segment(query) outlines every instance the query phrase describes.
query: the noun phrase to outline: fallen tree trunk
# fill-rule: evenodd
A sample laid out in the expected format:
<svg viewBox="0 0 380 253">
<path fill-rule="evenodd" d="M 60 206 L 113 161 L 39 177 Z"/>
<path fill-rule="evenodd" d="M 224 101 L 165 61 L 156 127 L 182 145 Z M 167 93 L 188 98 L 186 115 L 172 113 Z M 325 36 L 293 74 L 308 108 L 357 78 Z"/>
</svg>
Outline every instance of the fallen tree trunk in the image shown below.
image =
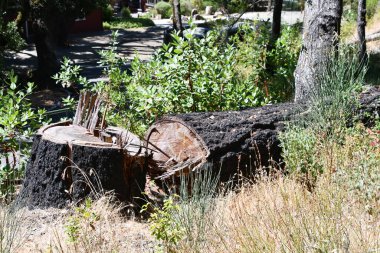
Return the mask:
<svg viewBox="0 0 380 253">
<path fill-rule="evenodd" d="M 71 124 L 67 122 L 50 125 L 39 130 L 34 139 L 31 156 L 27 166 L 24 184 L 18 199 L 22 204 L 34 208 L 56 207 L 63 208 L 88 196 L 106 191 L 113 191 L 120 200 L 132 202 L 142 194 L 146 187 L 147 172 L 150 178 L 163 179 L 173 178 L 178 180 L 178 175 L 207 167 L 215 173 L 220 172 L 221 180 L 226 181 L 237 173 L 245 175 L 256 172 L 258 168 L 269 167 L 282 168 L 281 149 L 278 134 L 284 130 L 288 121 L 299 118 L 301 113 L 305 113 L 306 107 L 300 104 L 284 103 L 239 111 L 192 113 L 165 117 L 153 124 L 142 141 L 136 136 L 121 128 L 108 128 L 100 132 L 92 127 L 93 133 L 85 127 Z M 367 124 L 372 124 L 371 119 L 380 113 L 380 88 L 373 88 L 362 94 L 360 101 L 360 120 Z"/>
<path fill-rule="evenodd" d="M 141 150 L 143 145 L 137 137 L 124 130 L 116 128 L 108 128 L 98 136 L 90 134 L 89 130 L 81 126 L 71 125 L 67 121 L 45 127 L 39 130 L 34 139 L 31 156 L 27 166 L 24 184 L 18 199 L 22 204 L 31 208 L 40 207 L 38 208 L 55 207 L 62 208 L 77 202 L 90 195 L 94 195 L 108 191 L 113 191 L 120 200 L 132 202 L 134 197 L 139 197 L 144 190 L 146 174 L 145 167 L 145 155 Z"/>
<path fill-rule="evenodd" d="M 215 172 L 220 172 L 221 180 L 227 180 L 237 173 L 247 174 L 254 173 L 259 168 L 275 167 L 281 169 L 283 165 L 280 144 L 278 137 L 279 132 L 283 131 L 287 122 L 293 118 L 298 118 L 300 113 L 305 111 L 306 107 L 302 105 L 293 103 L 284 103 L 239 111 L 223 112 L 208 112 L 183 114 L 164 117 L 152 125 L 145 136 L 150 148 L 154 150 L 153 159 L 157 164 L 156 168 L 150 171 L 151 176 L 155 178 L 166 179 L 208 166 Z M 371 116 L 379 113 L 380 97 L 380 89 L 374 88 L 362 94 L 360 102 L 361 106 L 360 113 L 362 121 L 368 123 Z"/>
</svg>

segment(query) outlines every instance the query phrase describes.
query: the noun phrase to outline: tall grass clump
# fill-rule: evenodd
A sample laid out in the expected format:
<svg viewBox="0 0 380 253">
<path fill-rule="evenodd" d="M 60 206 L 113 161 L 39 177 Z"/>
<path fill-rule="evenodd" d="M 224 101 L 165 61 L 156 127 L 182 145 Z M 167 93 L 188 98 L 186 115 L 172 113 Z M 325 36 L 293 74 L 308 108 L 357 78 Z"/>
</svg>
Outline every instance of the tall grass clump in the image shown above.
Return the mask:
<svg viewBox="0 0 380 253">
<path fill-rule="evenodd" d="M 310 101 L 311 105 L 310 112 L 306 119 L 309 125 L 324 129 L 338 128 L 347 126 L 348 122 L 353 120 L 358 108 L 358 96 L 364 84 L 364 79 L 367 68 L 366 63 L 360 61 L 356 52 L 355 47 L 347 46 L 342 46 L 337 52 L 332 54 L 330 58 L 325 64 L 317 80 L 317 84 L 313 90 Z"/>
<path fill-rule="evenodd" d="M 0 253 L 7 253 L 16 252 L 23 244 L 27 239 L 27 233 L 23 230 L 22 226 L 24 226 L 24 212 L 18 208 L 14 205 L 1 205 L 0 208 Z"/>
<path fill-rule="evenodd" d="M 106 194 L 95 200 L 87 199 L 84 203 L 77 207 L 73 208 L 71 215 L 64 221 L 64 230 L 55 230 L 54 240 L 52 242 L 51 247 L 57 252 L 109 252 L 121 250 L 118 240 L 116 236 L 116 231 L 120 231 L 119 227 L 122 223 L 123 219 L 121 215 L 121 210 L 123 206 L 115 202 L 115 197 L 111 194 Z"/>
<path fill-rule="evenodd" d="M 354 122 L 358 107 L 358 95 L 363 85 L 366 68 L 365 64 L 361 63 L 351 47 L 342 46 L 336 53 L 332 54 L 330 60 L 327 61 L 321 71 L 317 81 L 318 85 L 313 89 L 310 98 L 310 103 L 307 112 L 300 115 L 298 120 L 290 124 L 288 130 L 279 136 L 282 142 L 283 151 L 283 155 L 286 165 L 287 171 L 295 175 L 311 190 L 317 179 L 318 175 L 322 174 L 327 169 L 332 170 L 333 157 L 338 147 L 338 143 L 343 144 L 349 127 L 355 124 Z M 320 157 L 325 153 L 331 157 L 329 164 L 324 163 Z"/>
<path fill-rule="evenodd" d="M 203 252 L 204 246 L 208 243 L 206 239 L 209 232 L 209 228 L 213 221 L 212 217 L 215 210 L 215 198 L 218 194 L 217 189 L 219 176 L 213 175 L 211 171 L 206 169 L 202 171 L 181 176 L 181 182 L 179 188 L 170 197 L 165 200 L 162 208 L 155 206 L 149 219 L 151 232 L 161 243 L 160 251 L 162 250 L 170 252 L 182 252 L 186 249 L 191 249 L 191 252 Z M 148 210 L 147 207 L 152 204 L 147 204 L 143 210 Z"/>
</svg>

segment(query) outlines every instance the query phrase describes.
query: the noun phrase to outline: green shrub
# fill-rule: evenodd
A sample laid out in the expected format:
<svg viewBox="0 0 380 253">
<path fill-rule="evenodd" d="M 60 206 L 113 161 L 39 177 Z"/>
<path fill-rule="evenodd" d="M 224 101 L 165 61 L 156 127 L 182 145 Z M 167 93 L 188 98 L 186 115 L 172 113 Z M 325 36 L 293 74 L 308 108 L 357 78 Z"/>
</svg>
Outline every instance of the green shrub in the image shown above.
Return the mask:
<svg viewBox="0 0 380 253">
<path fill-rule="evenodd" d="M 175 220 L 173 216 L 176 212 L 180 211 L 180 207 L 174 200 L 175 196 L 171 196 L 164 200 L 162 209 L 157 206 L 152 207 L 153 211 L 148 220 L 150 224 L 149 228 L 153 236 L 164 245 L 156 250 L 163 253 L 165 249 L 169 252 L 173 252 L 174 248 L 178 242 L 183 238 L 184 232 L 179 223 Z M 146 212 L 153 205 L 149 203 L 143 206 L 141 212 Z"/>
<path fill-rule="evenodd" d="M 108 5 L 104 8 L 102 9 L 103 13 L 103 21 L 111 21 L 113 17 L 114 13 L 113 7 L 110 4 Z"/>
<path fill-rule="evenodd" d="M 318 152 L 319 151 L 318 144 L 318 138 L 316 133 L 310 129 L 306 129 L 298 127 L 292 127 L 280 135 L 280 139 L 282 144 L 282 155 L 286 164 L 286 170 L 295 177 L 310 190 L 314 187 L 318 176 L 323 172 L 323 167 Z"/>
<path fill-rule="evenodd" d="M 205 169 L 188 175 L 181 175 L 180 180 L 180 186 L 177 192 L 173 194 L 168 198 L 164 200 L 162 208 L 149 203 L 143 206 L 142 212 L 145 212 L 151 208 L 153 211 L 149 220 L 151 233 L 157 239 L 164 243 L 162 250 L 167 250 L 164 252 L 182 252 L 178 246 L 192 248 L 193 252 L 200 252 L 204 249 L 205 239 L 209 232 L 208 228 L 212 224 L 213 220 L 209 218 L 213 216 L 213 211 L 215 210 L 219 179 L 219 175 L 213 175 L 210 170 Z"/>
<path fill-rule="evenodd" d="M 376 11 L 378 8 L 378 0 L 368 0 L 367 3 L 367 11 L 366 15 L 367 13 L 367 18 L 368 20 L 372 18 L 376 12 Z"/>
<path fill-rule="evenodd" d="M 270 31 L 267 24 L 260 22 L 251 23 L 249 22 L 239 28 L 240 30 L 235 38 L 235 44 L 237 48 L 237 61 L 236 70 L 239 75 L 247 79 L 255 85 L 260 87 L 266 94 L 266 95 L 272 102 L 286 101 L 292 98 L 294 91 L 294 78 L 293 74 L 296 67 L 301 45 L 301 38 L 298 25 L 283 27 L 281 36 L 277 41 L 274 49 L 268 51 L 268 45 L 270 38 Z M 252 30 L 252 26 L 257 27 Z"/>
<path fill-rule="evenodd" d="M 204 5 L 203 0 L 191 0 L 191 2 L 192 6 L 193 6 L 199 11 L 203 10 L 204 9 Z"/>
<path fill-rule="evenodd" d="M 128 7 L 123 7 L 121 11 L 121 16 L 123 19 L 127 19 L 132 18 L 131 13 Z"/>
<path fill-rule="evenodd" d="M 164 18 L 169 18 L 172 14 L 172 7 L 170 3 L 162 1 L 160 1 L 153 7 L 156 9 L 157 13 L 161 15 L 163 19 Z"/>
<path fill-rule="evenodd" d="M 149 8 L 148 12 L 147 13 L 148 16 L 146 17 L 151 18 L 155 18 L 156 17 L 158 13 L 156 9 L 152 8 Z"/>
<path fill-rule="evenodd" d="M 0 75 L 2 74 L 1 71 L 3 71 L 3 61 L 4 53 L 8 50 L 14 50 L 16 51 L 21 49 L 25 44 L 25 42 L 21 36 L 18 30 L 18 28 L 16 22 L 5 22 L 2 17 L 3 13 L 1 13 L 0 16 L 0 70 Z"/>
<path fill-rule="evenodd" d="M 93 201 L 89 198 L 87 198 L 82 205 L 74 209 L 74 214 L 69 217 L 66 225 L 65 226 L 65 231 L 67 235 L 70 242 L 76 243 L 78 239 L 83 235 L 80 234 L 86 234 L 86 230 L 92 229 L 94 223 L 99 219 L 99 215 L 90 209 L 92 209 Z"/>
<path fill-rule="evenodd" d="M 213 11 L 215 11 L 219 9 L 221 7 L 219 3 L 211 0 L 206 0 L 202 1 L 204 2 L 204 7 L 208 6 L 212 6 L 213 7 Z"/>
<path fill-rule="evenodd" d="M 38 128 L 42 125 L 44 118 L 45 110 L 33 110 L 31 104 L 27 97 L 31 95 L 34 88 L 33 83 L 28 83 L 26 88 L 23 88 L 18 85 L 18 79 L 13 72 L 9 72 L 4 84 L 0 87 L 0 159 L 6 161 L 5 164 L 1 164 L 0 171 L 0 199 L 8 201 L 12 199 L 15 188 L 16 181 L 22 177 L 26 161 L 29 154 L 29 146 L 22 144 L 22 140 L 31 137 Z M 20 157 L 17 165 L 15 161 L 17 152 Z"/>
<path fill-rule="evenodd" d="M 134 114 L 133 119 L 146 127 L 163 114 L 202 111 L 236 110 L 242 108 L 259 106 L 265 103 L 264 97 L 259 87 L 246 80 L 241 80 L 235 71 L 237 49 L 231 45 L 222 46 L 218 44 L 218 33 L 210 33 L 205 39 L 197 39 L 190 33 L 186 34 L 187 40 L 174 35 L 174 43 L 165 46 L 157 52 L 152 60 L 148 63 L 135 59 L 132 63 L 131 68 L 132 74 L 125 83 L 129 84 L 127 88 L 128 99 L 126 95 L 125 105 L 129 103 L 129 112 Z"/>
<path fill-rule="evenodd" d="M 188 0 L 181 0 L 180 4 L 181 10 L 181 14 L 183 15 L 190 16 L 191 14 L 191 10 L 192 12 L 193 7 L 192 3 Z"/>
</svg>

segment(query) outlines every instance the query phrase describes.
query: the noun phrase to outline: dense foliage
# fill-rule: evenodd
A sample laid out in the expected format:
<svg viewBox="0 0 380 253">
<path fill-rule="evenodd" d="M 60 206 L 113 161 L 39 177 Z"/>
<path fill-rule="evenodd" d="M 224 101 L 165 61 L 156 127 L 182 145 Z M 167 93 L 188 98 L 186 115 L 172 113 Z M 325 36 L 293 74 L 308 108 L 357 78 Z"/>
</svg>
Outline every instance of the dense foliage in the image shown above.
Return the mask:
<svg viewBox="0 0 380 253">
<path fill-rule="evenodd" d="M 129 128 L 138 133 L 143 133 L 150 124 L 164 114 L 206 111 L 239 110 L 244 108 L 260 106 L 271 101 L 283 101 L 291 98 L 293 90 L 292 76 L 299 50 L 299 36 L 297 28 L 285 28 L 282 36 L 273 50 L 268 50 L 269 33 L 267 26 L 263 25 L 247 23 L 239 28 L 239 32 L 227 43 L 224 38 L 223 32 L 216 30 L 209 32 L 205 38 L 199 39 L 194 35 L 195 30 L 185 33 L 185 39 L 173 34 L 173 42 L 164 46 L 156 52 L 152 60 L 148 62 L 143 62 L 136 57 L 132 62 L 130 73 L 120 70 L 124 60 L 117 54 L 117 32 L 114 33 L 113 46 L 108 50 L 104 50 L 100 52 L 105 73 L 109 79 L 108 83 L 102 82 L 90 87 L 86 80 L 78 76 L 79 70 L 66 62 L 60 75 L 55 76 L 63 85 L 77 83 L 82 83 L 85 87 L 105 93 L 111 109 L 107 111 L 107 117 L 109 124 L 117 125 Z"/>
<path fill-rule="evenodd" d="M 159 1 L 154 7 L 158 14 L 160 14 L 162 18 L 169 18 L 172 14 L 172 7 L 170 3 L 162 1 Z"/>
<path fill-rule="evenodd" d="M 37 110 L 32 109 L 31 104 L 28 100 L 28 96 L 32 93 L 34 86 L 32 83 L 28 83 L 25 89 L 18 86 L 17 77 L 11 71 L 8 75 L 0 90 L 0 157 L 1 161 L 0 165 L 0 199 L 8 199 L 15 190 L 15 180 L 19 179 L 23 173 L 23 169 L 28 155 L 28 148 L 25 143 L 43 123 L 45 111 L 41 109 Z"/>
</svg>

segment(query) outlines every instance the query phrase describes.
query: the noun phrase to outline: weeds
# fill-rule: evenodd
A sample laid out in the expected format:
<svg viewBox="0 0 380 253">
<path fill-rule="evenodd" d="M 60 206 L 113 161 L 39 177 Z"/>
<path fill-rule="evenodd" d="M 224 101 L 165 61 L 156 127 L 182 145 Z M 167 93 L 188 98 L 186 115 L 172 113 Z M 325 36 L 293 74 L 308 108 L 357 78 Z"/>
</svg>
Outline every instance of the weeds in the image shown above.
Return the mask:
<svg viewBox="0 0 380 253">
<path fill-rule="evenodd" d="M 127 251 L 120 248 L 126 244 L 124 243 L 120 243 L 118 236 L 121 236 L 122 226 L 125 221 L 121 214 L 124 206 L 115 201 L 115 197 L 111 194 L 106 194 L 99 199 L 95 200 L 87 199 L 81 206 L 74 208 L 73 213 L 65 220 L 64 230 L 55 229 L 54 239 L 50 247 L 55 252 L 86 252 L 90 253 L 95 252 L 120 252 Z"/>
<path fill-rule="evenodd" d="M 0 208 L 0 253 L 11 253 L 15 251 L 22 246 L 23 242 L 27 239 L 27 235 L 30 231 L 23 233 L 22 229 L 24 217 L 24 212 L 13 205 L 5 206 L 1 205 Z"/>
</svg>

